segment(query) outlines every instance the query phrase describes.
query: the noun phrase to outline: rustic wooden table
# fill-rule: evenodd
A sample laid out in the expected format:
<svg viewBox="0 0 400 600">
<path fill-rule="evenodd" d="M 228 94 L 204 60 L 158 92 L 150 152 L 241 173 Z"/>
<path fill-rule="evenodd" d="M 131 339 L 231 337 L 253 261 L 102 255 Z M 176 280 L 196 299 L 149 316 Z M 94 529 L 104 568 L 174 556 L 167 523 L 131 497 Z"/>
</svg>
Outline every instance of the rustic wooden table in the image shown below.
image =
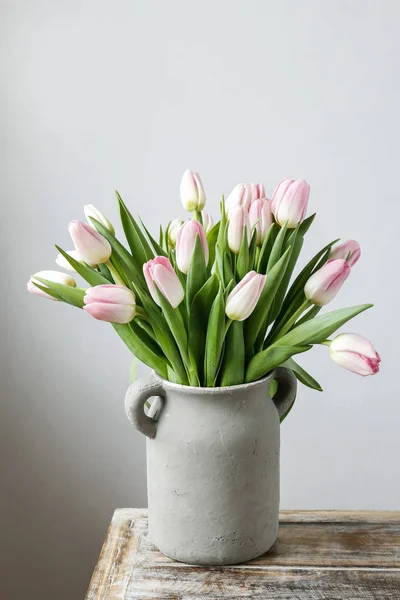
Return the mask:
<svg viewBox="0 0 400 600">
<path fill-rule="evenodd" d="M 148 536 L 147 509 L 117 509 L 114 515 L 87 593 L 86 600 L 162 600 L 239 599 L 245 598 L 269 600 L 400 600 L 400 512 L 282 511 L 278 540 L 269 553 L 246 564 L 229 567 L 194 567 L 168 559 L 155 549 Z"/>
</svg>

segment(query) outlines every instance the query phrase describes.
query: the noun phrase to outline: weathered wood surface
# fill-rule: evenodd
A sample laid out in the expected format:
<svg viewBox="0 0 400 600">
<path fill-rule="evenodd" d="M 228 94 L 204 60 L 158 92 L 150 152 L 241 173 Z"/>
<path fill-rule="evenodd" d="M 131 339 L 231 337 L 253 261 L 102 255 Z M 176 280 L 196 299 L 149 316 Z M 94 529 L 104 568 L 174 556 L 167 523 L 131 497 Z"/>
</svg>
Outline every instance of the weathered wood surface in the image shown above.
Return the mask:
<svg viewBox="0 0 400 600">
<path fill-rule="evenodd" d="M 244 565 L 209 568 L 189 566 L 169 559 L 156 550 L 149 539 L 147 528 L 147 509 L 120 509 L 115 512 L 85 600 L 180 600 L 227 599 L 232 600 L 249 598 L 259 600 L 400 600 L 400 512 L 281 511 L 278 540 L 269 553 Z"/>
</svg>

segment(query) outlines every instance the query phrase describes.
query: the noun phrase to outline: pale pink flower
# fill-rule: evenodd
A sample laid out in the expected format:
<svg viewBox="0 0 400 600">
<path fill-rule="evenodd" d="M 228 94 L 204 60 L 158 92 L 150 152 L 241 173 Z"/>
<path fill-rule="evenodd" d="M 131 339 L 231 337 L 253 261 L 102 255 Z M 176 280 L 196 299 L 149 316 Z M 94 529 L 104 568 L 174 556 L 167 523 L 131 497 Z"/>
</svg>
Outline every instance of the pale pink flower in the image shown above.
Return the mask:
<svg viewBox="0 0 400 600">
<path fill-rule="evenodd" d="M 84 303 L 83 310 L 96 319 L 112 323 L 123 324 L 129 323 L 135 317 L 136 305 L 135 296 L 132 291 L 126 287 L 121 285 L 106 284 L 93 287 L 87 289 L 84 298 Z"/>
<path fill-rule="evenodd" d="M 150 260 L 143 265 L 143 271 L 148 288 L 153 299 L 160 306 L 156 285 L 162 295 L 166 298 L 173 308 L 176 308 L 182 301 L 184 297 L 184 291 L 181 283 L 168 258 L 166 257 L 158 256 L 154 259 Z"/>
<path fill-rule="evenodd" d="M 357 334 L 340 334 L 330 343 L 330 356 L 337 364 L 346 369 L 360 375 L 365 376 L 376 374 L 379 370 L 379 366 L 381 361 L 380 357 L 369 340 Z"/>
</svg>

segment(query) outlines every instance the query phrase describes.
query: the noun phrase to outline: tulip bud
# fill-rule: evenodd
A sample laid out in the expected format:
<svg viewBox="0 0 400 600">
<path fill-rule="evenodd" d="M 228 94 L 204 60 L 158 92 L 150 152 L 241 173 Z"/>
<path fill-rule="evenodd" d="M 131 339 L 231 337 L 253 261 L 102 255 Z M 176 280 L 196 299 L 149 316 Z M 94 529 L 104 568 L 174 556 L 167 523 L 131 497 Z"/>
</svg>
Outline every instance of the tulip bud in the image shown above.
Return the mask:
<svg viewBox="0 0 400 600">
<path fill-rule="evenodd" d="M 114 235 L 115 231 L 113 226 L 111 222 L 92 204 L 84 205 L 84 213 L 86 217 L 88 223 L 91 227 L 95 228 L 90 218 L 91 217 L 98 221 L 107 229 Z"/>
<path fill-rule="evenodd" d="M 252 199 L 253 191 L 252 184 L 245 184 L 241 183 L 236 186 L 228 196 L 225 202 L 225 208 L 228 218 L 231 214 L 236 207 L 242 207 L 246 210 L 248 210 Z"/>
<path fill-rule="evenodd" d="M 37 277 L 72 287 L 76 287 L 76 283 L 72 276 L 61 272 L 49 270 L 45 270 L 36 273 L 30 277 L 27 285 L 27 289 L 30 293 L 34 294 L 53 300 L 59 300 L 39 289 L 34 283 L 35 281 L 44 288 L 46 285 L 35 278 Z"/>
<path fill-rule="evenodd" d="M 330 302 L 336 295 L 351 272 L 351 268 L 347 261 L 339 258 L 334 260 L 329 260 L 316 272 L 309 278 L 305 286 L 304 291 L 307 299 L 313 304 L 319 306 L 323 306 Z"/>
<path fill-rule="evenodd" d="M 230 250 L 236 254 L 238 254 L 242 243 L 243 235 L 247 235 L 247 241 L 250 245 L 251 237 L 251 232 L 249 216 L 247 210 L 240 206 L 237 206 L 232 212 L 228 224 L 227 239 Z"/>
<path fill-rule="evenodd" d="M 173 219 L 170 223 L 168 227 L 168 240 L 169 244 L 172 248 L 175 247 L 176 243 L 177 234 L 179 229 L 182 225 L 183 223 L 184 222 L 178 219 Z"/>
<path fill-rule="evenodd" d="M 369 340 L 357 334 L 339 334 L 330 344 L 330 357 L 340 366 L 348 370 L 363 376 L 376 374 L 379 370 L 379 365 L 381 361 L 380 357 Z"/>
<path fill-rule="evenodd" d="M 111 253 L 111 247 L 108 241 L 102 236 L 92 227 L 80 221 L 72 221 L 70 224 L 68 229 L 78 254 L 82 260 L 89 264 L 101 264 L 106 262 L 109 260 Z"/>
<path fill-rule="evenodd" d="M 342 259 L 347 260 L 348 263 L 352 268 L 359 259 L 361 254 L 360 244 L 354 240 L 349 240 L 341 244 L 334 246 L 332 250 L 331 249 L 330 259 Z"/>
<path fill-rule="evenodd" d="M 76 272 L 75 268 L 73 267 L 61 253 L 59 253 L 56 258 L 55 261 L 58 266 L 64 269 L 74 272 Z M 81 263 L 83 263 L 77 251 L 75 250 L 69 250 L 71 251 L 67 251 L 67 254 L 77 261 Z M 92 268 L 97 268 L 98 264 L 94 264 L 88 263 Z"/>
<path fill-rule="evenodd" d="M 255 308 L 262 292 L 266 279 L 266 275 L 258 274 L 254 271 L 250 271 L 233 289 L 228 296 L 227 299 L 225 312 L 228 317 L 233 320 L 243 321 L 249 317 Z"/>
<path fill-rule="evenodd" d="M 204 188 L 198 173 L 194 173 L 188 169 L 183 174 L 180 187 L 180 194 L 182 203 L 185 210 L 190 211 L 190 212 L 196 210 L 200 211 L 205 207 L 206 199 Z"/>
<path fill-rule="evenodd" d="M 204 211 L 203 210 L 201 214 L 202 216 L 202 223 L 206 234 L 208 234 L 211 229 L 213 228 L 214 224 L 214 222 L 212 218 L 208 212 Z"/>
<path fill-rule="evenodd" d="M 258 199 L 264 199 L 266 198 L 266 194 L 264 185 L 262 183 L 258 183 L 256 184 L 252 184 L 252 201 L 254 201 Z"/>
<path fill-rule="evenodd" d="M 208 246 L 206 236 L 203 226 L 197 220 L 190 220 L 185 222 L 179 230 L 177 235 L 176 250 L 176 260 L 179 270 L 184 273 L 188 273 L 192 255 L 194 248 L 197 234 L 199 237 L 204 253 L 205 262 L 207 266 L 209 257 Z"/>
<path fill-rule="evenodd" d="M 55 261 L 58 266 L 66 270 L 73 271 L 71 272 L 76 272 L 75 268 L 73 267 L 61 253 L 59 253 L 56 258 Z M 71 251 L 67 251 L 67 254 L 73 258 L 78 261 L 80 260 L 77 251 L 73 250 L 69 250 Z"/>
<path fill-rule="evenodd" d="M 249 219 L 251 228 L 255 228 L 257 239 L 257 245 L 261 247 L 269 228 L 272 224 L 271 201 L 264 199 L 256 199 L 251 205 L 249 211 Z"/>
<path fill-rule="evenodd" d="M 135 295 L 127 287 L 120 285 L 107 284 L 100 285 L 87 289 L 84 298 L 84 305 L 83 310 L 96 319 L 112 323 L 123 324 L 129 323 L 135 317 L 136 306 Z"/>
<path fill-rule="evenodd" d="M 303 221 L 306 213 L 310 190 L 309 184 L 303 180 L 287 180 L 282 181 L 275 189 L 272 196 L 272 212 L 277 222 L 282 226 L 287 221 L 287 228 L 294 228 Z"/>
<path fill-rule="evenodd" d="M 154 301 L 160 306 L 160 303 L 155 285 L 174 309 L 181 303 L 184 297 L 184 291 L 181 283 L 168 258 L 159 256 L 154 259 L 150 260 L 143 265 L 143 273 L 151 295 Z"/>
</svg>

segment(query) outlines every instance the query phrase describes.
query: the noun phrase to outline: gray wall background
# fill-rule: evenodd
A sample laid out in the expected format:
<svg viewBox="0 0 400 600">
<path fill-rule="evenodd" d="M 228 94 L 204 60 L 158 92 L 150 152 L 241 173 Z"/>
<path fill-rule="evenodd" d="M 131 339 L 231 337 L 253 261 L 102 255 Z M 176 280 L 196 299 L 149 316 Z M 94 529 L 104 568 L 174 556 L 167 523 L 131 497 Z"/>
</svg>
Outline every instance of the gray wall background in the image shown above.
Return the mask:
<svg viewBox="0 0 400 600">
<path fill-rule="evenodd" d="M 200 172 L 207 188 L 209 209 L 216 215 L 219 198 L 241 180 L 264 180 L 270 190 L 282 177 L 306 178 L 311 184 L 310 210 L 319 213 L 303 253 L 303 262 L 330 239 L 354 237 L 360 241 L 364 255 L 331 308 L 371 301 L 377 305 L 345 329 L 362 333 L 374 341 L 383 358 L 380 376 L 364 379 L 335 367 L 324 348 L 317 348 L 300 359 L 326 388 L 323 396 L 302 387 L 296 407 L 282 429 L 282 508 L 398 509 L 400 504 L 397 369 L 398 302 L 394 279 L 399 216 L 397 173 L 399 161 L 399 4 L 396 0 L 264 1 L 153 1 L 2 0 L 0 26 L 2 99 L 1 108 L 2 378 L 1 456 L 2 464 L 2 599 L 82 599 L 114 508 L 146 505 L 144 439 L 130 427 L 123 412 L 123 396 L 129 381 L 130 355 L 110 327 L 74 309 L 28 295 L 24 287 L 31 272 L 54 267 L 55 242 L 69 249 L 68 221 L 83 217 L 82 204 L 92 202 L 118 223 L 113 191 L 117 187 L 133 211 L 138 211 L 153 231 L 174 216 L 184 216 L 179 199 L 180 176 L 187 166 Z"/>
</svg>

